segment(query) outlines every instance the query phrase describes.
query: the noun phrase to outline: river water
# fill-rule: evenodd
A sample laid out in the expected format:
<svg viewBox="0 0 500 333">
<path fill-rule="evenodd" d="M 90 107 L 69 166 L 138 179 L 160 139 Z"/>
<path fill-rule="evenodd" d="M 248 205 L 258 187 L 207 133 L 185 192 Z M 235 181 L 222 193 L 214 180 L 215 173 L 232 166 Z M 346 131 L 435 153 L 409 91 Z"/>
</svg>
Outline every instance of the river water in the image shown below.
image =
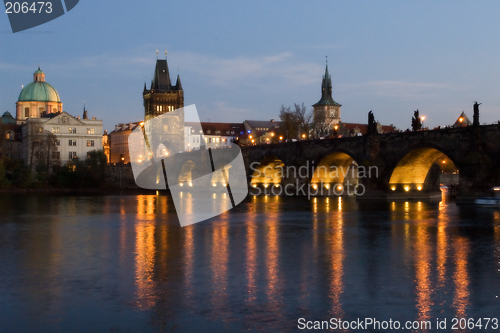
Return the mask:
<svg viewBox="0 0 500 333">
<path fill-rule="evenodd" d="M 500 210 L 461 206 L 444 200 L 440 203 L 404 202 L 360 204 L 349 198 L 332 198 L 249 197 L 236 208 L 210 220 L 183 228 L 179 226 L 172 200 L 164 195 L 78 196 L 1 194 L 0 206 L 0 332 L 239 332 L 243 331 L 286 332 L 299 331 L 299 317 L 304 321 L 353 320 L 372 318 L 379 321 L 430 321 L 429 333 L 450 331 L 454 319 L 500 318 Z M 350 332 L 382 332 L 384 327 L 358 327 Z M 493 320 L 486 330 L 484 326 L 465 331 L 492 331 Z M 437 330 L 436 323 L 445 319 L 446 329 Z"/>
</svg>

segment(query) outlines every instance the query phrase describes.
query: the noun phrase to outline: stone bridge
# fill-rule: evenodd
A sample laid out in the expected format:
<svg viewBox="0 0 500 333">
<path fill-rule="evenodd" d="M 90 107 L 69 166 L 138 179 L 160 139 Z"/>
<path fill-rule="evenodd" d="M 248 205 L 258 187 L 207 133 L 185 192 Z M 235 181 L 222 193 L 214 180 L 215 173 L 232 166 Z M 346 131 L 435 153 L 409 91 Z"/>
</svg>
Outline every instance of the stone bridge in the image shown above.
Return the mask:
<svg viewBox="0 0 500 333">
<path fill-rule="evenodd" d="M 441 174 L 457 174 L 459 178 L 459 187 L 462 195 L 477 195 L 500 183 L 500 124 L 410 132 L 402 132 L 320 140 L 309 140 L 241 147 L 250 192 L 256 194 L 297 195 L 359 195 L 358 199 L 386 198 L 391 199 L 420 199 L 441 197 L 439 180 Z M 166 158 L 164 162 L 169 164 L 169 180 L 174 179 L 188 188 L 193 180 L 212 171 L 208 151 L 177 154 L 175 159 Z M 212 151 L 215 170 L 226 168 L 230 183 L 235 178 L 231 172 L 231 162 L 240 151 L 236 149 L 216 149 Z M 227 181 L 219 171 L 207 180 L 214 187 L 225 187 Z M 158 169 L 155 177 L 160 177 L 162 172 Z"/>
<path fill-rule="evenodd" d="M 459 173 L 459 187 L 462 194 L 478 194 L 500 183 L 500 124 L 473 127 L 451 128 L 436 130 L 367 135 L 363 136 L 320 140 L 308 140 L 284 143 L 242 147 L 249 182 L 255 191 L 271 193 L 273 187 L 276 194 L 287 185 L 290 191 L 296 191 L 301 186 L 312 187 L 313 194 L 322 195 L 346 194 L 347 191 L 364 191 L 366 198 L 380 197 L 423 198 L 440 196 L 439 177 L 441 173 Z"/>
</svg>

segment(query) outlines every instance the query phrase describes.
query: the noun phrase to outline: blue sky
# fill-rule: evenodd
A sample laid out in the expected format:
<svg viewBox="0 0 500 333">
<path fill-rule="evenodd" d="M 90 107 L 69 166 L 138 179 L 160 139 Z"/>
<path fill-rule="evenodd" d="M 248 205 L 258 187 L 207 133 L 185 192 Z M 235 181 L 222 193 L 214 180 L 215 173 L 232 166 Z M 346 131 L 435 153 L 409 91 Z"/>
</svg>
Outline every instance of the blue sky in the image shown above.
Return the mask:
<svg viewBox="0 0 500 333">
<path fill-rule="evenodd" d="M 373 110 L 376 119 L 384 124 L 393 124 L 402 129 L 410 127 L 413 110 L 418 109 L 426 116 L 425 125 L 429 127 L 452 124 L 463 110 L 471 119 L 474 100 L 481 102 L 481 123 L 491 123 L 500 120 L 500 21 L 500 2 L 490 1 L 289 1 L 224 1 L 209 2 L 205 1 L 125 0 L 82 0 L 74 9 L 58 19 L 24 32 L 12 34 L 6 14 L 0 14 L 0 111 L 15 111 L 15 105 L 22 86 L 32 81 L 32 74 L 39 64 L 46 75 L 46 80 L 58 90 L 66 111 L 74 115 L 81 114 L 84 100 L 90 115 L 103 120 L 105 129 L 114 129 L 114 124 L 140 120 L 143 116 L 142 89 L 146 78 L 149 86 L 158 48 L 161 59 L 167 49 L 170 70 L 173 77 L 180 73 L 187 105 L 196 104 L 202 121 L 235 121 L 278 118 L 280 106 L 304 102 L 308 107 L 319 100 L 326 54 L 333 83 L 334 99 L 342 105 L 342 121 L 366 123 L 368 111 Z"/>
</svg>

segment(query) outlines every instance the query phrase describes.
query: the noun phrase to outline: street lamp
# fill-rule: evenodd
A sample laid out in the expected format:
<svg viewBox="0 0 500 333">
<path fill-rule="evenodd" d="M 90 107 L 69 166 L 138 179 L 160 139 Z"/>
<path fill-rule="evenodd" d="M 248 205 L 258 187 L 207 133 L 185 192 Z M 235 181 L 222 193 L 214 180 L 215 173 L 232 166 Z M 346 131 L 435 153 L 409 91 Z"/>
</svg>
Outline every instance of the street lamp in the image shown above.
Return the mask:
<svg viewBox="0 0 500 333">
<path fill-rule="evenodd" d="M 124 162 L 124 155 L 122 154 L 120 154 L 119 172 L 119 186 L 120 190 L 122 186 L 122 170 Z"/>
<path fill-rule="evenodd" d="M 337 138 L 337 133 L 338 125 L 335 125 L 334 128 L 334 137 Z"/>
<path fill-rule="evenodd" d="M 302 134 L 302 139 L 305 140 L 306 136 L 306 134 Z"/>
<path fill-rule="evenodd" d="M 423 130 L 425 128 L 424 124 L 425 116 L 421 116 L 422 124 L 422 125 Z"/>
</svg>

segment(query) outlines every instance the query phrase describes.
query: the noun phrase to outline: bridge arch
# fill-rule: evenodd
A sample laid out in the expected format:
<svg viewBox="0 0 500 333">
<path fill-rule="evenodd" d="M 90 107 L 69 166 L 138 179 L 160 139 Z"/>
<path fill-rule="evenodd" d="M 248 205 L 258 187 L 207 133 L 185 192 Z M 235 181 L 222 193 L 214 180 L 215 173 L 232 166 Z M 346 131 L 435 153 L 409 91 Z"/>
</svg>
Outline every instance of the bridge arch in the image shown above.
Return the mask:
<svg viewBox="0 0 500 333">
<path fill-rule="evenodd" d="M 439 189 L 439 180 L 442 173 L 455 173 L 458 178 L 459 169 L 453 158 L 440 147 L 431 145 L 413 147 L 405 151 L 403 155 L 392 170 L 389 181 L 389 186 L 392 191 L 402 190 L 407 191 L 415 190 L 419 191 L 424 190 L 435 190 Z"/>
<path fill-rule="evenodd" d="M 285 169 L 285 165 L 283 161 L 275 156 L 271 155 L 264 158 L 259 162 L 255 162 L 251 163 L 250 168 L 250 185 L 253 187 L 262 186 L 266 187 L 274 185 L 275 186 L 279 186 L 284 176 Z"/>
<path fill-rule="evenodd" d="M 351 153 L 341 150 L 336 151 L 327 153 L 320 158 L 314 169 L 311 179 L 311 183 L 314 189 L 318 189 L 323 186 L 325 190 L 331 190 L 337 193 L 344 193 L 344 187 L 349 186 L 349 193 L 355 193 L 354 189 L 358 184 L 358 163 Z"/>
<path fill-rule="evenodd" d="M 185 183 L 188 186 L 192 186 L 193 174 L 193 170 L 195 169 L 196 165 L 192 160 L 186 160 L 182 165 L 180 169 L 178 180 L 179 183 L 182 187 Z"/>
</svg>

